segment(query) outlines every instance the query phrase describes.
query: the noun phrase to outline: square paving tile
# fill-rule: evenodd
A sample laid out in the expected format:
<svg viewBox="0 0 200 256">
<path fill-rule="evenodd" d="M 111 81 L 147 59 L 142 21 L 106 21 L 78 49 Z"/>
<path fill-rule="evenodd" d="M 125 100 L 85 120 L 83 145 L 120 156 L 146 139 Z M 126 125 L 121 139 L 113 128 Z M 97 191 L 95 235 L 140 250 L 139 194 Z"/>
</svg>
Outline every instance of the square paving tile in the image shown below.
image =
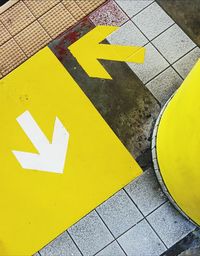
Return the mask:
<svg viewBox="0 0 200 256">
<path fill-rule="evenodd" d="M 11 35 L 2 23 L 1 21 L 0 23 L 0 45 L 1 45 L 5 42 L 11 38 Z"/>
<path fill-rule="evenodd" d="M 87 15 L 88 14 L 94 10 L 99 6 L 105 2 L 107 0 L 91 0 L 93 1 L 89 0 L 75 0 L 76 2 L 84 13 Z"/>
<path fill-rule="evenodd" d="M 68 230 L 73 239 L 83 254 L 83 255 L 87 255 L 87 256 L 95 254 L 108 244 L 114 240 L 113 236 L 111 234 L 98 215 L 95 211 L 92 211 L 92 212 L 82 219 Z"/>
<path fill-rule="evenodd" d="M 119 26 L 126 22 L 128 20 L 128 16 L 119 8 L 119 6 L 112 0 L 110 1 L 95 11 L 89 16 L 91 21 L 97 26 L 98 25 L 108 25 Z"/>
<path fill-rule="evenodd" d="M 187 78 L 186 77 L 189 73 L 193 67 L 200 57 L 200 48 L 198 47 L 197 47 L 183 57 L 175 63 L 174 64 L 173 66 L 183 78 Z"/>
<path fill-rule="evenodd" d="M 191 223 L 178 212 L 171 204 L 171 203 L 167 202 L 147 217 L 148 220 L 156 231 L 167 246 L 170 247 L 176 243 L 184 237 L 189 233 L 195 229 L 195 226 Z"/>
<path fill-rule="evenodd" d="M 133 18 L 132 20 L 148 38 L 150 40 L 151 40 L 162 32 L 174 23 L 174 22 L 159 5 L 155 2 L 146 8 L 141 12 L 134 17 Z"/>
<path fill-rule="evenodd" d="M 67 232 L 64 232 L 64 233 L 57 237 L 56 239 L 46 246 L 41 250 L 40 251 L 40 255 L 43 256 L 81 256 L 81 254 L 80 252 L 72 240 Z"/>
<path fill-rule="evenodd" d="M 1 14 L 0 19 L 6 27 L 11 34 L 14 35 L 24 28 L 28 25 L 35 20 L 35 18 L 26 6 L 22 1 L 19 1 L 5 12 Z"/>
<path fill-rule="evenodd" d="M 50 42 L 51 38 L 49 36 L 39 23 L 36 21 L 30 25 L 19 33 L 14 37 L 16 41 L 20 46 L 26 54 L 29 57 L 46 45 Z"/>
<path fill-rule="evenodd" d="M 148 41 L 145 37 L 133 23 L 132 21 L 128 21 L 123 25 L 115 32 L 108 36 L 107 39 L 111 44 L 130 45 L 135 45 L 142 46 L 149 42 Z"/>
<path fill-rule="evenodd" d="M 76 20 L 78 20 L 84 17 L 85 15 L 85 13 L 84 13 L 76 2 L 72 0 L 63 0 L 62 2 L 67 9 Z"/>
<path fill-rule="evenodd" d="M 180 58 L 189 51 L 196 46 L 195 44 L 184 32 L 177 24 L 175 24 L 167 30 L 156 38 L 152 42 L 156 47 L 165 57 L 171 64 Z"/>
<path fill-rule="evenodd" d="M 103 250 L 96 254 L 96 256 L 125 256 L 125 254 L 121 248 L 120 248 L 119 244 L 115 241 L 113 242 L 103 249 Z"/>
<path fill-rule="evenodd" d="M 182 84 L 183 80 L 174 70 L 172 67 L 170 67 L 164 71 L 159 75 L 148 83 L 146 85 L 147 87 L 162 105 L 164 105 L 170 97 L 179 87 Z"/>
<path fill-rule="evenodd" d="M 15 39 L 10 39 L 9 41 L 0 46 L 0 70 L 3 75 L 5 75 L 15 68 L 24 61 L 26 60 L 26 56 L 14 40 Z"/>
<path fill-rule="evenodd" d="M 106 201 L 97 208 L 97 211 L 100 215 L 104 221 L 115 237 L 117 237 L 126 231 L 134 225 L 144 217 L 142 215 L 131 200 L 124 191 L 125 190 L 120 190 L 120 191 Z"/>
<path fill-rule="evenodd" d="M 59 3 L 59 0 L 45 0 L 41 1 L 41 0 L 40 1 L 36 0 L 24 0 L 24 2 L 36 18 L 40 17 L 43 14 L 49 10 L 58 3 Z"/>
<path fill-rule="evenodd" d="M 151 169 L 146 170 L 141 176 L 126 186 L 125 189 L 130 196 L 145 216 L 154 210 L 167 200 L 161 189 L 161 188 L 156 178 L 156 176 L 153 170 Z"/>
<path fill-rule="evenodd" d="M 54 7 L 49 11 L 39 18 L 39 21 L 44 28 L 49 33 L 52 38 L 54 38 L 66 29 L 68 28 L 76 22 L 76 21 L 73 17 L 67 10 L 62 3 L 60 3 Z"/>
<path fill-rule="evenodd" d="M 118 239 L 118 240 L 120 244 L 127 254 L 129 256 L 158 256 L 162 254 L 166 249 L 163 243 L 162 242 L 153 230 L 146 220 L 143 220 L 119 238 Z"/>
<path fill-rule="evenodd" d="M 117 3 L 127 15 L 131 18 L 143 9 L 152 3 L 154 1 L 148 0 L 133 0 L 135 1 L 131 0 L 116 0 Z"/>
<path fill-rule="evenodd" d="M 166 68 L 170 65 L 169 64 L 155 48 L 151 43 L 150 43 L 145 46 L 146 52 L 145 56 L 145 60 L 143 64 L 128 63 L 129 66 L 133 71 L 140 79 L 143 83 L 146 83 L 161 72 Z"/>
</svg>

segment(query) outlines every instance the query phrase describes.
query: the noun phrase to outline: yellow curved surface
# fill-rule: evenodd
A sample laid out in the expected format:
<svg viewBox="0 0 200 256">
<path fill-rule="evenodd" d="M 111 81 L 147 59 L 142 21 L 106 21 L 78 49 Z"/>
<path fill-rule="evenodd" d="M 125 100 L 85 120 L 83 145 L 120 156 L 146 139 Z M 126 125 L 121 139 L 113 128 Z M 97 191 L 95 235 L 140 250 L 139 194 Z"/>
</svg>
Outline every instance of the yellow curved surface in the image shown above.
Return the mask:
<svg viewBox="0 0 200 256">
<path fill-rule="evenodd" d="M 177 204 L 183 211 L 190 218 L 200 226 L 200 60 L 199 60 L 181 86 L 166 108 L 161 119 L 157 136 L 157 151 L 158 161 L 162 177 L 169 192 Z"/>
</svg>

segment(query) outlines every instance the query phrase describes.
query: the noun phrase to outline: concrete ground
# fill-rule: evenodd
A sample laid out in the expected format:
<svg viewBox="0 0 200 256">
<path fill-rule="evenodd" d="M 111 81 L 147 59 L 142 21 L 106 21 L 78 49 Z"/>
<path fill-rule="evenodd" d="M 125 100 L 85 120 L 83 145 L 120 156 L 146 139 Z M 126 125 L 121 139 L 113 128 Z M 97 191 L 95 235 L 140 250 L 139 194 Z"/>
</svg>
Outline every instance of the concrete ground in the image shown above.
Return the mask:
<svg viewBox="0 0 200 256">
<path fill-rule="evenodd" d="M 188 26 L 182 27 L 180 19 L 168 9 L 164 1 L 142 0 L 110 0 L 79 22 L 75 26 L 64 32 L 51 42 L 49 46 L 80 86 L 119 138 L 138 162 L 144 171 L 143 175 L 129 184 L 91 212 L 86 216 L 37 253 L 36 256 L 87 256 L 91 255 L 106 256 L 154 256 L 161 255 L 170 256 L 177 255 L 190 247 L 198 247 L 200 243 L 199 229 L 183 217 L 171 204 L 163 193 L 153 171 L 151 155 L 151 140 L 154 123 L 162 107 L 172 94 L 177 90 L 200 55 L 200 50 L 198 46 L 198 30 L 193 37 L 189 32 Z M 120 26 L 119 30 L 108 37 L 104 43 L 128 45 L 137 45 L 146 47 L 146 58 L 144 65 L 107 61 L 101 61 L 111 75 L 112 73 L 113 80 L 93 79 L 89 78 L 66 48 L 97 25 L 113 25 Z M 44 42 L 33 45 L 35 51 L 47 44 L 61 32 L 58 26 L 56 32 L 47 24 L 45 37 L 41 37 Z M 27 47 L 25 43 L 19 43 L 23 50 L 14 67 L 18 65 L 33 54 L 31 47 Z M 0 66 L 2 75 L 6 75 L 13 67 L 7 64 L 7 55 L 0 60 L 6 64 Z M 21 37 L 15 34 L 15 41 L 20 42 L 20 38 L 24 36 L 24 41 L 28 40 L 22 29 Z M 31 16 L 33 29 L 39 25 Z M 56 0 L 56 4 L 61 8 L 61 4 Z M 12 40 L 8 37 L 8 43 Z"/>
</svg>

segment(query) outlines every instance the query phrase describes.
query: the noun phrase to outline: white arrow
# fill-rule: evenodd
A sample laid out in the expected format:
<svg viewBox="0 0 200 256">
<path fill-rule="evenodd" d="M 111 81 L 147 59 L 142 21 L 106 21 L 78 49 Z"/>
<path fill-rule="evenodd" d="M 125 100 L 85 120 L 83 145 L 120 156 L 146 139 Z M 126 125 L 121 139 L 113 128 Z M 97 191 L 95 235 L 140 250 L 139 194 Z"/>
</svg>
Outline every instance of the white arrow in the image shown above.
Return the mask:
<svg viewBox="0 0 200 256">
<path fill-rule="evenodd" d="M 59 173 L 63 173 L 64 169 L 69 137 L 69 134 L 59 119 L 56 117 L 53 134 L 52 143 L 50 143 L 32 116 L 29 111 L 25 111 L 24 113 L 17 118 L 17 121 L 26 134 L 29 138 L 37 150 L 38 150 L 39 154 L 24 152 L 16 151 L 12 151 L 15 156 L 21 165 L 25 169 L 38 170 L 42 171 Z"/>
</svg>

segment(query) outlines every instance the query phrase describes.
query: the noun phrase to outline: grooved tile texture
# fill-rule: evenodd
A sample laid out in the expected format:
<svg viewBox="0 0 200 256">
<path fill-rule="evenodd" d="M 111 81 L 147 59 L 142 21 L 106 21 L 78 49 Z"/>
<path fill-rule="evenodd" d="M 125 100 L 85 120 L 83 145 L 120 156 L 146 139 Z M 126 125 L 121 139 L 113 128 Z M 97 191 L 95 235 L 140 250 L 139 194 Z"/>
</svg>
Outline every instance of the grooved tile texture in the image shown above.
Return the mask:
<svg viewBox="0 0 200 256">
<path fill-rule="evenodd" d="M 36 21 L 22 31 L 17 35 L 15 37 L 16 42 L 17 42 L 26 54 L 29 57 L 40 49 L 48 43 L 51 39 L 44 29 L 43 30 L 42 26 Z M 32 33 L 32 37 L 29 36 L 30 33 Z"/>
<path fill-rule="evenodd" d="M 1 14 L 0 19 L 11 34 L 14 35 L 16 34 L 35 20 L 35 19 L 31 12 L 30 11 L 22 1 L 20 1 L 18 2 L 5 12 Z"/>
<path fill-rule="evenodd" d="M 86 16 L 88 14 L 95 10 L 107 0 L 97 0 L 93 1 L 89 0 L 19 0 L 10 5 L 8 9 L 2 11 L 0 15 L 0 73 L 1 71 L 0 77 L 5 76 L 28 58 L 47 45 L 51 41 L 63 32 Z"/>
</svg>

